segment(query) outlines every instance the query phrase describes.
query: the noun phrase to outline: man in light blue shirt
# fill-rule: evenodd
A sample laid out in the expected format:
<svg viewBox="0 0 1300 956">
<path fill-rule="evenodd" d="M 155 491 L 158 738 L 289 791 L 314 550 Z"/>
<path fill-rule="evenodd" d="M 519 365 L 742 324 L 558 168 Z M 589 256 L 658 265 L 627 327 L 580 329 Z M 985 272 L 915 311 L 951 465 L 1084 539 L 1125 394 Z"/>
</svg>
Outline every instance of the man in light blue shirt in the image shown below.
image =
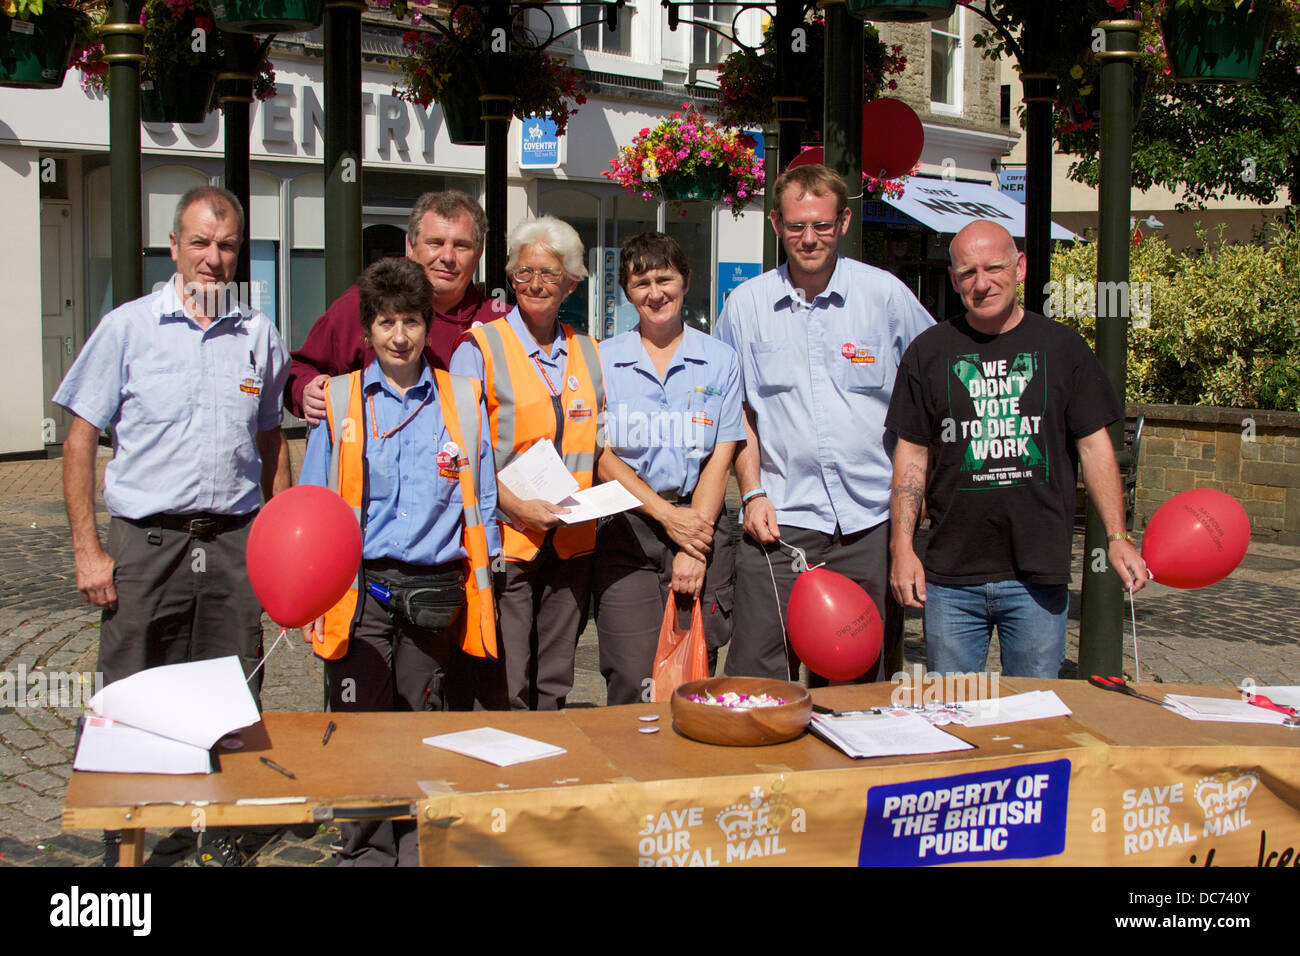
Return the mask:
<svg viewBox="0 0 1300 956">
<path fill-rule="evenodd" d="M 777 180 L 771 221 L 788 255 L 787 263 L 740 286 L 726 301 L 717 334 L 740 354 L 748 437 L 735 463 L 744 508 L 744 536 L 737 561 L 735 634 L 725 668 L 729 674 L 784 678 L 797 671 L 798 661 L 786 648 L 782 630 L 795 573 L 781 544 L 803 549 L 810 566 L 822 563 L 861 584 L 873 598 L 884 622 L 884 646 L 875 675 L 883 678 L 888 656 L 901 635 L 902 617 L 887 586 L 891 467 L 883 426 L 898 363 L 912 339 L 934 323 L 910 291 L 891 274 L 837 255 L 837 243 L 852 224 L 844 180 L 822 165 L 791 168 Z"/>
<path fill-rule="evenodd" d="M 161 290 L 116 308 L 101 321 L 52 399 L 75 416 L 64 445 L 64 486 L 75 556 L 78 589 L 85 600 L 103 608 L 99 668 L 107 683 L 159 665 L 237 655 L 250 675 L 262 654 L 261 608 L 249 580 L 244 556 L 250 526 L 261 500 L 289 487 L 288 452 L 280 429 L 281 399 L 289 368 L 289 353 L 269 318 L 238 301 L 230 287 L 244 233 L 244 216 L 237 199 L 223 188 L 197 187 L 180 198 L 169 241 L 178 273 Z M 107 553 L 100 544 L 94 516 L 95 458 L 100 430 L 114 427 L 115 455 L 105 474 L 104 500 L 111 517 Z M 214 860 L 237 864 L 237 850 L 223 843 Z"/>
</svg>

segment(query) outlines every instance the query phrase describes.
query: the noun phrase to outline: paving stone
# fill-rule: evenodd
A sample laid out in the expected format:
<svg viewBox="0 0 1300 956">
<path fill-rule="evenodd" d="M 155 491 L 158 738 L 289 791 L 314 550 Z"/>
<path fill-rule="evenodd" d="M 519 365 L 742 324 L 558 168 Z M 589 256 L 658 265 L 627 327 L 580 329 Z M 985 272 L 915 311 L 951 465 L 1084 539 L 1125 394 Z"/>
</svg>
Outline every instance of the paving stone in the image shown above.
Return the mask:
<svg viewBox="0 0 1300 956">
<path fill-rule="evenodd" d="M 37 820 L 19 812 L 10 812 L 0 824 L 0 834 L 22 841 L 32 846 L 46 839 L 50 839 L 62 832 L 61 824 L 58 818 L 50 822 Z"/>
<path fill-rule="evenodd" d="M 13 803 L 30 791 L 14 783 L 5 782 L 0 782 L 0 805 Z"/>
<path fill-rule="evenodd" d="M 13 808 L 28 816 L 40 821 L 61 820 L 62 808 L 62 798 L 57 800 L 31 792 L 27 797 L 19 799 L 12 804 Z"/>
<path fill-rule="evenodd" d="M 47 745 L 25 752 L 23 757 L 36 767 L 47 768 L 52 765 L 65 764 L 69 761 L 67 756 Z"/>
<path fill-rule="evenodd" d="M 43 794 L 49 793 L 57 788 L 61 799 L 64 781 L 47 770 L 43 769 L 35 769 L 13 778 L 13 782 L 19 783 L 31 791 Z"/>
<path fill-rule="evenodd" d="M 45 710 L 32 708 L 27 710 L 23 717 L 31 728 L 42 731 L 58 731 L 67 730 L 68 722 L 60 717 Z"/>
<path fill-rule="evenodd" d="M 41 735 L 26 728 L 12 731 L 0 731 L 0 737 L 11 749 L 19 751 L 26 751 L 40 746 L 43 742 Z"/>
<path fill-rule="evenodd" d="M 12 838 L 0 836 L 0 855 L 5 861 L 14 863 L 31 861 L 40 855 L 40 851 L 31 846 Z"/>
<path fill-rule="evenodd" d="M 63 832 L 47 841 L 46 845 L 81 857 L 93 858 L 97 861 L 102 858 L 103 846 L 101 841 L 97 841 L 69 832 Z"/>
</svg>

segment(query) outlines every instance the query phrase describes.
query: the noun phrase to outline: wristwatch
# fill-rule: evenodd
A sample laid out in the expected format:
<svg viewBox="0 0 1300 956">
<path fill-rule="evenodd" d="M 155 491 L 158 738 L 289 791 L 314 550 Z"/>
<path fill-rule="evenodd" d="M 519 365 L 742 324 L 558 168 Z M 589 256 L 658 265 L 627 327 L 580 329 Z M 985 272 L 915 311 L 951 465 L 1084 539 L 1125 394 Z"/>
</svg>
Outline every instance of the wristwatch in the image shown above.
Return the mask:
<svg viewBox="0 0 1300 956">
<path fill-rule="evenodd" d="M 1120 540 L 1124 540 L 1132 544 L 1134 543 L 1133 539 L 1127 531 L 1108 534 L 1106 539 L 1108 543 Z"/>
</svg>

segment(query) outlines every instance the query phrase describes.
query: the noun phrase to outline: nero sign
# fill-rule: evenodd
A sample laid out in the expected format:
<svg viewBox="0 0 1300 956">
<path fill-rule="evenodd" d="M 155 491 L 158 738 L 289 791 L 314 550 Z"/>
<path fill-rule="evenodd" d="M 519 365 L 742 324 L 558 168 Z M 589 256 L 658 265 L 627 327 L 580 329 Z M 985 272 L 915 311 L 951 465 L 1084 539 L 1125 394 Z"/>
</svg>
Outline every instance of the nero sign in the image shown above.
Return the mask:
<svg viewBox="0 0 1300 956">
<path fill-rule="evenodd" d="M 1058 854 L 1064 851 L 1070 770 L 1070 760 L 1063 760 L 870 788 L 859 854 L 859 866 L 923 866 L 946 863 L 1035 858 Z"/>
</svg>

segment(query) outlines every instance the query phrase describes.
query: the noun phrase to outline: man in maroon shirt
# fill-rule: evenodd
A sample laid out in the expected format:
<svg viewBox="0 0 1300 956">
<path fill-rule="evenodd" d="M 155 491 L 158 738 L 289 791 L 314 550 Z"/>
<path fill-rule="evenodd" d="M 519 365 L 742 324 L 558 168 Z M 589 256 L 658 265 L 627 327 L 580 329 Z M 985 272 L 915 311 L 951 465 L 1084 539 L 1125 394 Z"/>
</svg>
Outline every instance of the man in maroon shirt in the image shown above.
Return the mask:
<svg viewBox="0 0 1300 956">
<path fill-rule="evenodd" d="M 412 209 L 408 226 L 407 257 L 423 267 L 434 290 L 435 318 L 430 328 L 424 354 L 433 367 L 445 370 L 458 337 L 475 322 L 487 323 L 505 314 L 503 304 L 487 298 L 471 283 L 483 250 L 487 223 L 483 210 L 469 195 L 456 189 L 422 194 Z M 315 324 L 301 348 L 292 353 L 292 366 L 285 394 L 286 408 L 314 425 L 326 415 L 323 388 L 326 379 L 362 368 L 374 357 L 374 351 L 364 346 L 358 287 L 354 284 L 332 303 Z"/>
</svg>

